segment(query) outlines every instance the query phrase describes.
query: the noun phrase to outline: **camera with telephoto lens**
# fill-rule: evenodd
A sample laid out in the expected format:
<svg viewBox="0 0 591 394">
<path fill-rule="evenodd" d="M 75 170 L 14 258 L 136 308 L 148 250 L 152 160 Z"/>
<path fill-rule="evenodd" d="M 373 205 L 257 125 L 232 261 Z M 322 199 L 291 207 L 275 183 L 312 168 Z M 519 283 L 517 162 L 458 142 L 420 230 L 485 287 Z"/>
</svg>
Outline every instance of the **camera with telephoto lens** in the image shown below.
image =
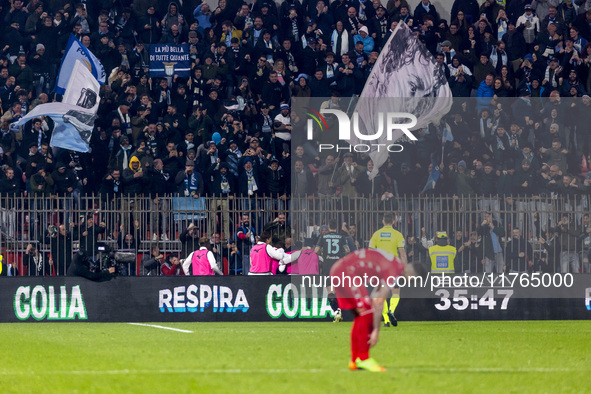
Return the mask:
<svg viewBox="0 0 591 394">
<path fill-rule="evenodd" d="M 135 262 L 136 257 L 135 253 L 130 252 L 126 252 L 114 251 L 113 248 L 106 244 L 98 243 L 97 250 L 102 253 L 102 257 L 99 262 L 94 268 L 98 271 L 107 271 L 111 268 L 115 268 L 114 275 L 119 275 L 125 271 L 125 265 Z"/>
</svg>

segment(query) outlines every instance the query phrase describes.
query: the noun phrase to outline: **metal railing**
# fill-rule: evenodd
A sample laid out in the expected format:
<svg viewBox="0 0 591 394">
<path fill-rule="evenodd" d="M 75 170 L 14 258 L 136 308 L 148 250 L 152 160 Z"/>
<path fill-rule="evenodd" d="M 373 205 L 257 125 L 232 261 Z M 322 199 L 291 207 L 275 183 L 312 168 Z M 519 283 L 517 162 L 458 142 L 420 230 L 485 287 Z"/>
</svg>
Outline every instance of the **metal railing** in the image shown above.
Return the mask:
<svg viewBox="0 0 591 394">
<path fill-rule="evenodd" d="M 271 196 L 218 198 L 206 197 L 195 199 L 180 197 L 153 199 L 145 197 L 120 197 L 112 199 L 91 196 L 75 199 L 68 197 L 37 198 L 0 196 L 0 243 L 5 264 L 16 264 L 22 275 L 47 275 L 45 260 L 53 260 L 52 274 L 64 275 L 73 253 L 83 248 L 94 259 L 102 258 L 97 243 L 109 245 L 115 250 L 131 250 L 138 255 L 137 267 L 130 266 L 129 271 L 146 275 L 141 259 L 149 255 L 151 246 L 158 245 L 163 255 L 178 254 L 182 259 L 196 248 L 198 238 L 204 236 L 212 238 L 220 264 L 226 259 L 226 271 L 233 272 L 247 266 L 251 240 L 238 239 L 236 235 L 243 218 L 247 217 L 257 236 L 266 228 L 271 228 L 273 236 L 287 248 L 298 249 L 301 242 L 314 246 L 315 238 L 331 218 L 337 218 L 341 232 L 345 226 L 356 247 L 367 247 L 372 234 L 381 227 L 384 212 L 395 213 L 395 226 L 406 238 L 410 260 L 429 264 L 423 244 L 427 247 L 437 231 L 447 231 L 451 244 L 459 246 L 466 244 L 456 259 L 456 271 L 482 272 L 484 268 L 486 234 L 477 231 L 482 226 L 484 212 L 490 212 L 495 223 L 504 233 L 500 240 L 508 270 L 550 270 L 554 272 L 589 272 L 589 253 L 591 241 L 586 232 L 591 226 L 589 219 L 589 200 L 586 194 L 576 196 L 520 197 L 477 196 L 463 197 L 437 196 L 401 196 L 388 199 L 302 196 L 283 199 Z M 516 228 L 525 242 L 525 258 L 514 255 L 516 241 L 510 241 Z M 32 247 L 42 256 L 43 264 L 26 251 Z M 282 213 L 286 215 L 285 225 L 273 221 Z M 190 224 L 194 225 L 187 238 L 186 231 Z M 237 242 L 234 250 L 228 240 Z"/>
</svg>

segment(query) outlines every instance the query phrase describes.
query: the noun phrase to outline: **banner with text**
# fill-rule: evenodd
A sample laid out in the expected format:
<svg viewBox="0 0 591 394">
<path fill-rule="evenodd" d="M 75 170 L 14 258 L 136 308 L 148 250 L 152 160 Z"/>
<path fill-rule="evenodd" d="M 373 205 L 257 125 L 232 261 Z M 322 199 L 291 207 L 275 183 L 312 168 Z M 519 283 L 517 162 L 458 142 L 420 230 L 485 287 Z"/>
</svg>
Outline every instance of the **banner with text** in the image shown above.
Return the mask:
<svg viewBox="0 0 591 394">
<path fill-rule="evenodd" d="M 176 45 L 164 44 L 154 44 L 150 46 L 150 77 L 171 77 L 175 75 L 182 77 L 189 77 L 191 69 L 191 61 L 189 55 L 189 45 L 187 44 Z"/>
<path fill-rule="evenodd" d="M 41 322 L 64 321 L 95 322 L 147 322 L 284 321 L 300 320 L 331 321 L 334 314 L 329 305 L 325 288 L 307 285 L 301 280 L 299 284 L 289 277 L 201 277 L 117 278 L 109 282 L 97 283 L 81 278 L 68 277 L 34 278 L 7 278 L 0 278 L 0 322 Z M 461 290 L 440 288 L 434 292 L 428 288 L 402 288 L 401 301 L 396 316 L 402 321 L 441 320 L 492 320 L 591 319 L 591 287 L 583 287 L 590 282 L 588 275 L 577 275 L 570 298 L 521 298 L 526 289 L 516 285 L 509 291 L 493 286 L 486 286 L 473 293 Z M 344 315 L 347 322 L 352 320 L 350 315 Z"/>
</svg>

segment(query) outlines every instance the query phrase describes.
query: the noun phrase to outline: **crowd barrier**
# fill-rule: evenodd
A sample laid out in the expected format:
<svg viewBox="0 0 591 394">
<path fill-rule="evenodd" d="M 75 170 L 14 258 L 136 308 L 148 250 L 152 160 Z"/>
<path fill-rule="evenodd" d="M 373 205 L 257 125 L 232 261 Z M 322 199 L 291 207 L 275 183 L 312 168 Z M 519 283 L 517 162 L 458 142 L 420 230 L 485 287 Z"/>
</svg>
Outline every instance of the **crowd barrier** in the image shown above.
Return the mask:
<svg viewBox="0 0 591 394">
<path fill-rule="evenodd" d="M 49 278 L 16 278 L 12 280 L 0 280 L 0 322 L 207 322 L 226 321 L 231 322 L 254 321 L 331 321 L 333 316 L 324 290 L 303 286 L 301 281 L 286 277 L 211 277 L 117 278 L 108 282 L 98 283 L 75 277 L 53 277 Z M 588 275 L 574 275 L 572 283 L 554 288 L 540 288 L 534 291 L 529 287 L 523 287 L 517 282 L 500 290 L 498 285 L 485 284 L 478 288 L 468 289 L 457 286 L 402 288 L 400 305 L 397 310 L 397 318 L 402 321 L 447 320 L 494 320 L 587 319 L 591 318 L 591 281 Z M 442 297 L 442 291 L 453 295 L 454 299 Z M 346 319 L 351 320 L 351 315 L 345 315 Z"/>
<path fill-rule="evenodd" d="M 298 242 L 312 241 L 332 217 L 338 219 L 341 231 L 345 226 L 357 248 L 367 247 L 372 234 L 382 226 L 381 220 L 385 212 L 395 213 L 395 227 L 404 234 L 409 245 L 420 244 L 422 239 L 432 240 L 436 231 L 447 231 L 452 245 L 468 242 L 473 234 L 477 242 L 481 235 L 474 233 L 482 223 L 484 211 L 492 212 L 493 218 L 506 234 L 501 240 L 505 252 L 516 228 L 531 247 L 532 256 L 526 256 L 533 263 L 544 258 L 547 264 L 544 269 L 555 272 L 563 271 L 558 258 L 561 252 L 575 253 L 579 261 L 578 268 L 569 272 L 589 272 L 589 255 L 591 240 L 586 229 L 591 227 L 587 194 L 570 196 L 527 197 L 523 196 L 502 197 L 496 196 L 398 196 L 390 199 L 372 198 L 319 197 L 303 195 L 284 199 L 273 196 L 213 198 L 205 196 L 196 199 L 176 196 L 157 199 L 135 196 L 106 199 L 99 197 L 55 197 L 44 199 L 21 197 L 0 197 L 0 243 L 5 264 L 16 264 L 22 276 L 32 273 L 21 265 L 29 244 L 54 261 L 60 275 L 64 275 L 72 254 L 82 245 L 93 245 L 98 241 L 115 249 L 130 249 L 138 254 L 138 261 L 156 244 L 164 255 L 184 252 L 180 237 L 190 224 L 195 224 L 195 237 L 207 236 L 214 240 L 220 265 L 231 251 L 226 241 L 237 241 L 236 233 L 246 214 L 256 235 L 271 226 L 275 237 L 285 242 L 285 247 L 297 248 Z M 483 268 L 477 263 L 484 257 L 472 251 L 471 255 L 456 261 L 459 272 L 480 272 Z M 565 214 L 571 222 L 566 226 L 577 232 L 576 236 L 564 238 L 560 244 L 555 243 L 555 254 L 548 253 L 545 246 L 561 238 L 558 230 Z M 411 260 L 425 262 L 425 253 L 417 250 L 410 255 Z M 286 214 L 286 225 L 272 224 L 280 214 Z M 248 256 L 249 248 L 238 240 L 241 256 Z M 139 262 L 134 272 L 139 275 L 146 274 Z M 90 253 L 99 260 L 100 251 L 93 247 Z M 96 235 L 86 227 L 92 222 Z"/>
</svg>

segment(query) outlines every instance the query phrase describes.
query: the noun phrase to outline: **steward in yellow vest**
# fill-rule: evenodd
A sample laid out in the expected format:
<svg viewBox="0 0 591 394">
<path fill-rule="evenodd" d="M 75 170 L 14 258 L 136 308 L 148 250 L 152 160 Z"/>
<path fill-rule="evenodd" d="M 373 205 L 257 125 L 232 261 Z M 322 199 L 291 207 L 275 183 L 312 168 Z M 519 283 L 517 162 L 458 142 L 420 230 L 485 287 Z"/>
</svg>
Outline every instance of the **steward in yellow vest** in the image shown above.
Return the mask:
<svg viewBox="0 0 591 394">
<path fill-rule="evenodd" d="M 437 232 L 436 237 L 436 245 L 429 248 L 429 254 L 431 262 L 431 273 L 442 273 L 451 274 L 455 273 L 454 265 L 454 261 L 457 251 L 455 247 L 448 244 L 447 232 Z"/>
</svg>

